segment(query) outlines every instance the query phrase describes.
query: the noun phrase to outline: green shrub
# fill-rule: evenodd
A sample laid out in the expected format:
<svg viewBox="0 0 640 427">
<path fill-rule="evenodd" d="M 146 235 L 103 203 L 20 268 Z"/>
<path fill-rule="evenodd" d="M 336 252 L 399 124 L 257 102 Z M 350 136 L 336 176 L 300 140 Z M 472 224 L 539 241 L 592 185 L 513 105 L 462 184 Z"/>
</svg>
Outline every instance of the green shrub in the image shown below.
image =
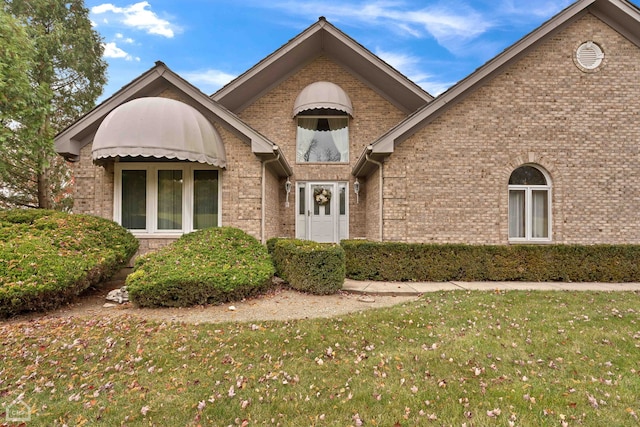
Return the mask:
<svg viewBox="0 0 640 427">
<path fill-rule="evenodd" d="M 273 238 L 267 240 L 266 244 L 267 248 L 269 254 L 272 258 L 275 270 L 275 275 L 279 277 L 284 279 L 283 275 L 286 274 L 281 271 L 281 263 L 275 261 L 275 245 L 280 241 L 287 240 L 289 239 L 277 237 Z"/>
<path fill-rule="evenodd" d="M 227 227 L 207 229 L 184 235 L 174 243 L 137 259 L 134 272 L 128 276 L 126 283 L 131 300 L 141 307 L 182 307 L 210 303 L 222 303 L 247 297 L 264 290 L 269 286 L 274 272 L 274 268 L 265 246 L 255 239 L 238 229 Z"/>
<path fill-rule="evenodd" d="M 273 246 L 273 257 L 276 268 L 281 278 L 288 282 L 291 287 L 300 291 L 316 294 L 334 294 L 343 287 L 345 276 L 345 252 L 339 245 L 327 244 L 291 239 L 278 239 Z"/>
<path fill-rule="evenodd" d="M 423 244 L 385 243 L 356 240 L 349 240 L 341 242 L 345 252 L 347 277 L 358 280 L 400 281 L 539 281 L 606 282 L 631 282 L 640 281 L 640 245 L 515 245 L 493 246 L 450 244 Z"/>
<path fill-rule="evenodd" d="M 6 317 L 27 311 L 38 311 L 56 308 L 89 287 L 109 277 L 130 259 L 138 248 L 138 242 L 129 232 L 112 221 L 87 215 L 74 215 L 54 211 L 21 209 L 0 212 L 0 317 Z"/>
</svg>

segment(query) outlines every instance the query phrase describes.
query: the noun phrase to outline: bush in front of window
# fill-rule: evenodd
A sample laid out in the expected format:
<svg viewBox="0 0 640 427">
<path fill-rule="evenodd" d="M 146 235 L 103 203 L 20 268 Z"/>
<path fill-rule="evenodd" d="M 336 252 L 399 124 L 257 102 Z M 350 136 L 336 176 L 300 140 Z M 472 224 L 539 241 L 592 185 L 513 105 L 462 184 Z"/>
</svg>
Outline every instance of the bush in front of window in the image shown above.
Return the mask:
<svg viewBox="0 0 640 427">
<path fill-rule="evenodd" d="M 45 210 L 20 209 L 0 212 L 0 317 L 7 317 L 29 311 L 41 311 L 59 307 L 91 286 L 109 277 L 128 262 L 138 248 L 138 242 L 132 234 L 112 221 L 87 215 L 77 215 Z"/>
<path fill-rule="evenodd" d="M 342 288 L 345 277 L 345 253 L 341 246 L 335 244 L 321 243 L 292 239 L 271 239 L 267 244 L 272 255 L 278 276 L 287 282 L 294 289 L 319 295 L 334 294 Z"/>
<path fill-rule="evenodd" d="M 134 272 L 127 277 L 126 284 L 130 299 L 140 307 L 184 307 L 205 304 L 218 304 L 241 299 L 262 292 L 270 286 L 274 268 L 265 246 L 241 230 L 228 227 L 206 229 L 184 235 L 175 242 L 157 251 L 140 257 L 136 260 Z"/>
<path fill-rule="evenodd" d="M 640 245 L 487 245 L 384 243 L 359 240 L 345 240 L 340 243 L 345 251 L 346 276 L 356 280 L 395 281 L 512 281 L 545 282 L 557 281 L 568 282 L 640 282 Z"/>
</svg>

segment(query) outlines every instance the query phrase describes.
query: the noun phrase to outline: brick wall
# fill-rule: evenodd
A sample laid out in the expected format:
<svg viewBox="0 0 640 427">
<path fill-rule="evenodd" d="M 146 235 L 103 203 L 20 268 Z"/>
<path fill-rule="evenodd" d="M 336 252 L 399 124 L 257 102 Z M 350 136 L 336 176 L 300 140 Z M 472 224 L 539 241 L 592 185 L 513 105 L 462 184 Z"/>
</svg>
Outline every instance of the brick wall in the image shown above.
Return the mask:
<svg viewBox="0 0 640 427">
<path fill-rule="evenodd" d="M 284 207 L 286 199 L 285 185 L 285 181 L 279 178 L 271 171 L 267 168 L 265 176 L 265 234 L 264 238 L 265 242 L 270 238 L 275 237 L 280 237 L 283 235 L 281 230 L 285 229 L 287 224 L 285 212 L 290 212 L 292 216 L 295 208 L 295 205 L 291 203 L 289 208 Z M 291 195 L 296 192 L 292 187 Z M 289 201 L 293 200 L 292 195 Z"/>
<path fill-rule="evenodd" d="M 491 81 L 443 114 L 412 137 L 398 146 L 385 165 L 385 239 L 415 242 L 457 242 L 487 244 L 503 244 L 508 242 L 508 178 L 514 169 L 525 163 L 537 163 L 549 173 L 552 183 L 552 238 L 555 243 L 640 243 L 640 146 L 640 102 L 640 49 L 592 15 L 586 15 L 542 43 Z M 584 72 L 574 65 L 573 57 L 576 47 L 590 39 L 604 48 L 605 62 L 596 72 Z"/>
<path fill-rule="evenodd" d="M 292 180 L 294 190 L 296 181 L 349 181 L 350 237 L 367 237 L 368 209 L 361 196 L 361 203 L 357 204 L 353 189 L 354 180 L 351 174 L 351 169 L 364 147 L 402 120 L 406 116 L 392 104 L 371 89 L 355 76 L 325 56 L 320 56 L 270 90 L 239 114 L 241 118 L 279 146 L 294 169 Z M 329 81 L 338 85 L 348 94 L 353 104 L 354 116 L 350 123 L 349 131 L 350 147 L 350 164 L 312 164 L 296 163 L 296 122 L 292 115 L 294 102 L 299 93 L 308 85 L 318 81 Z M 276 235 L 294 237 L 295 233 L 295 222 L 296 190 L 290 193 L 290 207 L 285 209 L 284 198 L 284 183 L 278 183 L 279 200 L 278 213 L 280 229 L 276 231 Z M 368 184 L 362 183 L 362 194 Z"/>
<path fill-rule="evenodd" d="M 99 167 L 93 164 L 91 150 L 93 144 L 89 144 L 82 148 L 80 155 L 80 161 L 74 165 L 75 186 L 74 187 L 74 201 L 73 212 L 78 213 L 88 214 L 109 219 L 113 219 L 113 197 L 114 187 L 113 164 L 108 164 L 104 167 Z"/>
<path fill-rule="evenodd" d="M 258 239 L 261 239 L 261 221 L 262 217 L 261 208 L 262 176 L 261 163 L 257 157 L 252 153 L 250 145 L 241 141 L 233 134 L 225 128 L 215 125 L 225 144 L 227 160 L 227 167 L 221 172 L 222 188 L 222 222 L 224 226 L 230 226 L 239 228 Z"/>
<path fill-rule="evenodd" d="M 362 237 L 371 240 L 377 241 L 381 239 L 380 230 L 380 182 L 379 178 L 380 170 L 378 169 L 368 177 L 362 186 L 364 194 L 361 194 L 360 202 L 366 211 L 366 215 L 364 215 L 365 229 L 365 233 Z"/>
</svg>

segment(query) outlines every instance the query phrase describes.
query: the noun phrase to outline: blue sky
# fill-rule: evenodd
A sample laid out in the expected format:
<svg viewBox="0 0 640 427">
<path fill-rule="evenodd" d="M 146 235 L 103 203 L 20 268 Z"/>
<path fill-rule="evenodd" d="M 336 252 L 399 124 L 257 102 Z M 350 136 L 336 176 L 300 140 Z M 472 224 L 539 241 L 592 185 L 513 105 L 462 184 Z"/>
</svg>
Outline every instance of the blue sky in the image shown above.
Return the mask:
<svg viewBox="0 0 640 427">
<path fill-rule="evenodd" d="M 129 0 L 85 0 L 94 27 L 104 39 L 109 80 L 101 100 L 109 96 L 154 65 L 158 59 L 209 95 L 280 47 L 323 16 L 341 30 L 400 71 L 433 95 L 438 95 L 573 2 L 569 0 L 366 0 L 360 1 L 338 0 L 153 0 L 142 1 Z"/>
</svg>

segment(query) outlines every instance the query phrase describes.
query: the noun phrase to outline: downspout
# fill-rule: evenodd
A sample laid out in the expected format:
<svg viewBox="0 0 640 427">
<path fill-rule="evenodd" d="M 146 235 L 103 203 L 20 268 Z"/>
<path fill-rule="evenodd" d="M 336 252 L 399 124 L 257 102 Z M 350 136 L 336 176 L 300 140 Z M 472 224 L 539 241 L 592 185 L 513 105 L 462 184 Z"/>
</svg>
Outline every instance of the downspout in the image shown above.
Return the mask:
<svg viewBox="0 0 640 427">
<path fill-rule="evenodd" d="M 365 155 L 366 161 L 374 164 L 378 166 L 379 170 L 379 231 L 380 241 L 383 242 L 384 240 L 383 215 L 384 211 L 383 202 L 383 163 L 370 158 L 370 154 L 373 148 L 374 147 L 370 146 L 366 148 L 368 152 Z"/>
<path fill-rule="evenodd" d="M 279 152 L 275 158 L 268 160 L 262 162 L 262 178 L 261 201 L 261 239 L 262 245 L 266 243 L 265 233 L 266 227 L 266 167 L 268 163 L 274 162 L 279 160 L 281 156 L 279 151 L 279 147 L 274 146 L 274 153 Z"/>
</svg>

